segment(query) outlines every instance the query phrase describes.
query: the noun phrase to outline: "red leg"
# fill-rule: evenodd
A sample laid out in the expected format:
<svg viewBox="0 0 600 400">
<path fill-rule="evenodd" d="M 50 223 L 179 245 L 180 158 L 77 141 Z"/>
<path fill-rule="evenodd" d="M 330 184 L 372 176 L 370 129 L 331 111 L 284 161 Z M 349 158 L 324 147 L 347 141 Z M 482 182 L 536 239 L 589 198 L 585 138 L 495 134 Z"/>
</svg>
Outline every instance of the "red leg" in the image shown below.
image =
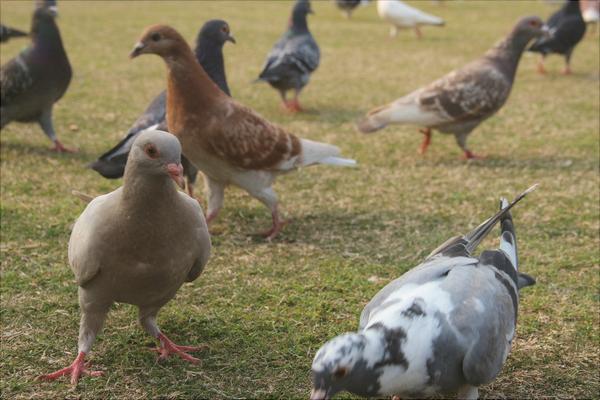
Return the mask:
<svg viewBox="0 0 600 400">
<path fill-rule="evenodd" d="M 273 222 L 272 227 L 268 230 L 260 234 L 260 235 L 264 237 L 269 241 L 275 238 L 278 234 L 283 228 L 283 227 L 291 221 L 287 220 L 280 220 L 278 210 L 276 207 L 272 214 L 272 218 Z"/>
<path fill-rule="evenodd" d="M 475 154 L 469 150 L 465 150 L 462 158 L 468 160 L 472 159 L 476 160 L 480 160 L 485 159 L 485 156 Z"/>
<path fill-rule="evenodd" d="M 293 112 L 291 113 L 302 112 L 303 110 L 303 109 L 297 99 L 291 100 L 293 101 L 288 102 L 288 111 Z"/>
<path fill-rule="evenodd" d="M 424 134 L 423 142 L 422 143 L 419 149 L 419 153 L 422 155 L 426 153 L 427 149 L 431 142 L 431 128 L 424 128 L 426 129 L 421 129 L 420 132 Z"/>
<path fill-rule="evenodd" d="M 62 376 L 71 374 L 71 384 L 76 385 L 81 375 L 99 376 L 103 375 L 103 371 L 90 371 L 86 368 L 91 365 L 84 365 L 85 352 L 80 352 L 77 357 L 70 366 L 67 367 L 53 373 L 39 376 L 37 379 L 42 380 L 54 380 Z"/>
<path fill-rule="evenodd" d="M 52 150 L 51 151 L 59 152 L 60 153 L 64 152 L 69 153 L 74 153 L 78 151 L 79 150 L 67 148 L 58 140 L 57 139 L 54 143 L 54 147 L 50 149 Z"/>
<path fill-rule="evenodd" d="M 566 75 L 570 75 L 572 72 L 572 70 L 571 70 L 569 65 L 567 65 L 561 72 L 561 74 Z"/>
<path fill-rule="evenodd" d="M 422 34 L 420 30 L 419 26 L 415 26 L 414 29 L 415 32 L 418 39 L 421 39 L 422 38 Z"/>
<path fill-rule="evenodd" d="M 540 74 L 546 74 L 546 71 L 544 65 L 543 59 L 540 59 L 537 65 L 537 72 Z"/>
<path fill-rule="evenodd" d="M 191 362 L 195 364 L 201 360 L 192 356 L 186 353 L 188 352 L 192 352 L 201 350 L 207 347 L 205 346 L 179 346 L 174 343 L 162 333 L 159 333 L 158 338 L 160 342 L 160 347 L 152 350 L 160 354 L 158 358 L 160 360 L 166 359 L 170 354 L 176 354 L 183 359 L 187 361 Z"/>
</svg>

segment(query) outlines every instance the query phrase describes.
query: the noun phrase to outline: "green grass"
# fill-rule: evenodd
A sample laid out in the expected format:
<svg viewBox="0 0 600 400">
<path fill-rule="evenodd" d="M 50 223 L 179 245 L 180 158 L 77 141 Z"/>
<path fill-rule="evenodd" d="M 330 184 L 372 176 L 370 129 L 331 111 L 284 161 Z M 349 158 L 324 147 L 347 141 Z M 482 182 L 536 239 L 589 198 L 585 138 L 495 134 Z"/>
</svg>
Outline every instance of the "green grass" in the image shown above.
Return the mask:
<svg viewBox="0 0 600 400">
<path fill-rule="evenodd" d="M 266 85 L 252 85 L 271 46 L 285 28 L 291 4 L 272 1 L 259 3 L 229 2 L 60 3 L 60 25 L 75 75 L 68 92 L 55 109 L 56 132 L 66 145 L 80 148 L 76 155 L 56 155 L 47 150 L 51 144 L 36 125 L 11 124 L 1 132 L 1 332 L 0 371 L 3 398 L 52 398 L 307 397 L 311 359 L 321 343 L 338 334 L 356 329 L 361 308 L 387 282 L 408 270 L 446 238 L 469 230 L 496 210 L 499 195 L 511 197 L 537 181 L 541 187 L 514 210 L 523 270 L 537 277 L 537 285 L 522 294 L 517 340 L 499 379 L 481 389 L 482 398 L 554 397 L 567 398 L 597 398 L 599 391 L 599 63 L 598 36 L 588 36 L 573 53 L 573 76 L 560 76 L 561 57 L 549 57 L 547 77 L 535 74 L 536 56 L 524 55 L 510 100 L 499 114 L 479 127 L 468 141 L 474 151 L 489 155 L 486 161 L 463 162 L 452 137 L 436 134 L 425 158 L 416 154 L 421 138 L 415 127 L 391 127 L 371 137 L 356 133 L 352 123 L 368 109 L 391 100 L 475 58 L 506 33 L 520 16 L 538 14 L 545 18 L 554 10 L 542 2 L 459 2 L 438 6 L 423 1 L 419 6 L 448 20 L 445 28 L 424 28 L 424 40 L 417 41 L 412 32 L 403 32 L 394 40 L 388 39 L 388 27 L 378 19 L 373 5 L 358 10 L 351 22 L 344 19 L 330 2 L 316 2 L 309 24 L 322 49 L 322 63 L 301 99 L 310 112 L 292 117 L 281 112 L 277 94 Z M 207 343 L 210 349 L 200 353 L 203 363 L 195 367 L 175 358 L 159 365 L 146 347 L 154 343 L 137 325 L 136 310 L 128 305 L 115 305 L 89 359 L 107 373 L 101 378 L 84 377 L 75 390 L 65 381 L 38 383 L 34 378 L 69 364 L 75 356 L 79 314 L 75 282 L 66 261 L 70 226 L 86 205 L 69 194 L 73 188 L 91 194 L 107 193 L 122 183 L 103 179 L 84 165 L 117 142 L 146 105 L 165 85 L 165 66 L 155 55 L 129 61 L 127 55 L 145 26 L 159 22 L 172 24 L 191 42 L 202 23 L 211 17 L 227 19 L 239 44 L 225 46 L 227 73 L 233 96 L 298 135 L 337 144 L 361 165 L 355 169 L 312 167 L 280 178 L 276 186 L 287 214 L 295 220 L 273 244 L 248 235 L 269 226 L 269 211 L 238 189 L 228 189 L 223 211 L 213 228 L 214 253 L 204 273 L 196 282 L 186 284 L 158 316 L 162 329 L 180 344 Z M 32 2 L 0 2 L 2 22 L 21 28 L 28 27 Z M 1 46 L 3 64 L 27 44 L 21 39 Z M 496 237 L 486 240 L 484 246 L 496 246 Z"/>
</svg>

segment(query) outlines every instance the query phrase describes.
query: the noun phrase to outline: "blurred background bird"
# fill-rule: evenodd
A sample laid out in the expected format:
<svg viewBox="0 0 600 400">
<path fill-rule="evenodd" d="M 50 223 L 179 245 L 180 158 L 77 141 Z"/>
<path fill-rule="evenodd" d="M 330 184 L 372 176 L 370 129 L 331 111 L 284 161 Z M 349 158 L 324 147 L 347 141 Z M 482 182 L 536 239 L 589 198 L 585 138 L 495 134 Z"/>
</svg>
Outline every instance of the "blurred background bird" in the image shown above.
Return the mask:
<svg viewBox="0 0 600 400">
<path fill-rule="evenodd" d="M 423 37 L 419 27 L 423 25 L 442 26 L 445 24 L 444 20 L 436 16 L 424 12 L 399 0 L 377 0 L 377 10 L 381 19 L 391 24 L 390 33 L 390 37 L 395 37 L 400 29 L 413 29 L 418 38 Z"/>
<path fill-rule="evenodd" d="M 14 38 L 28 36 L 28 33 L 19 30 L 14 28 L 12 28 L 3 24 L 0 24 L 0 41 L 1 43 L 6 42 L 12 38 Z"/>
<path fill-rule="evenodd" d="M 307 15 L 313 13 L 309 0 L 297 0 L 294 6 L 290 20 L 288 29 L 274 46 L 268 55 L 264 68 L 256 81 L 266 81 L 279 92 L 284 107 L 291 112 L 303 111 L 299 101 L 299 94 L 308 83 L 310 76 L 318 67 L 320 60 L 320 50 L 318 45 L 308 28 Z M 294 91 L 294 96 L 291 101 L 287 101 L 287 93 L 290 89 Z"/>
<path fill-rule="evenodd" d="M 570 62 L 574 49 L 584 36 L 586 29 L 586 24 L 582 16 L 580 6 L 578 0 L 568 0 L 561 8 L 549 18 L 546 24 L 549 30 L 549 36 L 542 37 L 535 41 L 527 51 L 540 53 L 541 57 L 537 68 L 538 72 L 542 74 L 546 73 L 544 65 L 545 57 L 549 54 L 559 54 L 565 56 L 565 66 L 562 73 L 566 75 L 571 73 Z"/>
<path fill-rule="evenodd" d="M 34 11 L 31 28 L 31 45 L 14 58 L 0 68 L 0 85 L 1 99 L 0 112 L 1 118 L 0 129 L 12 122 L 37 122 L 45 133 L 54 144 L 53 150 L 59 152 L 71 152 L 75 150 L 66 148 L 58 139 L 53 125 L 52 113 L 54 104 L 64 95 L 71 81 L 72 71 L 67 54 L 64 48 L 59 30 L 55 20 L 57 14 L 55 2 L 38 2 L 39 7 Z"/>
<path fill-rule="evenodd" d="M 346 18 L 350 19 L 355 9 L 359 6 L 368 4 L 370 0 L 335 0 L 336 5 L 342 12 Z"/>
<path fill-rule="evenodd" d="M 137 136 L 143 131 L 156 129 L 164 131 L 168 131 L 166 119 L 166 109 L 167 95 L 165 89 L 150 104 L 144 112 L 132 125 L 124 138 L 115 146 L 89 165 L 93 169 L 105 177 L 111 179 L 120 178 L 123 174 L 131 145 Z M 197 60 L 213 82 L 215 82 L 224 93 L 231 95 L 226 77 L 223 53 L 223 47 L 226 42 L 236 43 L 229 26 L 224 20 L 210 20 L 204 24 L 198 33 L 194 52 Z M 198 169 L 183 155 L 182 162 L 187 182 L 187 190 L 190 196 L 194 196 L 193 189 L 196 181 Z"/>
</svg>

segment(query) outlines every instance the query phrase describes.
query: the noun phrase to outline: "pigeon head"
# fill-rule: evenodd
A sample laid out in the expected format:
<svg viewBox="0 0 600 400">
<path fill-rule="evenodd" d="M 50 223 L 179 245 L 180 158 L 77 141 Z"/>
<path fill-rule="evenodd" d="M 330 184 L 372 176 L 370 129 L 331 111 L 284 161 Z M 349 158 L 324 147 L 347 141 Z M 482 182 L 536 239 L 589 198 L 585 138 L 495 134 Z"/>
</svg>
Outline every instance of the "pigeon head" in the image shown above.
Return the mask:
<svg viewBox="0 0 600 400">
<path fill-rule="evenodd" d="M 312 366 L 312 383 L 311 400 L 331 399 L 337 392 L 348 391 L 355 394 L 368 397 L 377 396 L 379 388 L 378 378 L 379 374 L 371 364 L 370 359 L 367 355 L 374 346 L 369 336 L 359 333 L 346 333 L 331 340 L 322 346 L 315 356 Z"/>
<path fill-rule="evenodd" d="M 520 38 L 527 42 L 532 39 L 537 38 L 543 36 L 547 34 L 548 30 L 543 21 L 539 17 L 535 16 L 530 16 L 528 17 L 524 17 L 518 21 L 516 25 L 513 30 L 513 34 L 516 38 Z"/>
<path fill-rule="evenodd" d="M 140 39 L 130 54 L 131 59 L 143 54 L 156 54 L 166 59 L 176 54 L 182 50 L 185 50 L 188 46 L 183 37 L 172 27 L 165 25 L 153 25 L 145 29 Z"/>
<path fill-rule="evenodd" d="M 290 22 L 290 28 L 295 31 L 304 32 L 308 30 L 308 27 L 306 18 L 307 14 L 314 14 L 314 13 L 311 7 L 310 0 L 297 0 L 292 11 Z"/>
<path fill-rule="evenodd" d="M 127 170 L 135 167 L 136 173 L 148 176 L 169 176 L 182 188 L 186 187 L 183 176 L 183 168 L 181 164 L 181 146 L 178 139 L 173 135 L 167 132 L 156 130 L 142 132 L 134 141 L 127 161 L 125 174 L 127 175 Z"/>
<path fill-rule="evenodd" d="M 31 34 L 34 39 L 39 38 L 49 38 L 55 36 L 58 31 L 57 26 L 55 20 L 56 13 L 49 8 L 45 7 L 40 7 L 35 10 L 33 15 L 31 29 Z"/>
<path fill-rule="evenodd" d="M 47 9 L 48 10 L 56 16 L 58 13 L 57 4 L 56 0 L 36 0 L 35 3 L 35 7 L 36 9 L 41 8 Z"/>
<path fill-rule="evenodd" d="M 230 28 L 227 22 L 220 20 L 210 20 L 204 24 L 197 36 L 197 45 L 200 46 L 202 41 L 210 41 L 213 45 L 217 45 L 222 47 L 226 41 L 236 44 L 235 38 L 231 35 Z"/>
</svg>

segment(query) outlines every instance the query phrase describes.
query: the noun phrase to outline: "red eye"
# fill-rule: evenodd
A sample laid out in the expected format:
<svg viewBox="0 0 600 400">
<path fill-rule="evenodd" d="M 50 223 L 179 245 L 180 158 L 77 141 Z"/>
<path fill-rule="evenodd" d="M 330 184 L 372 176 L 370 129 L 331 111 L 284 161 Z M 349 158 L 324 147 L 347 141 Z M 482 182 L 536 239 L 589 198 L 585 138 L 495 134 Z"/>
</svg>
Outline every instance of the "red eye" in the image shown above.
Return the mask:
<svg viewBox="0 0 600 400">
<path fill-rule="evenodd" d="M 152 159 L 155 159 L 159 157 L 159 152 L 155 145 L 150 143 L 146 145 L 145 144 L 144 150 L 148 157 Z"/>
<path fill-rule="evenodd" d="M 529 22 L 530 26 L 534 27 L 538 27 L 539 25 L 537 21 L 531 21 Z"/>
<path fill-rule="evenodd" d="M 229 31 L 228 27 L 225 26 L 221 28 L 222 32 L 227 33 L 229 33 Z"/>
</svg>

